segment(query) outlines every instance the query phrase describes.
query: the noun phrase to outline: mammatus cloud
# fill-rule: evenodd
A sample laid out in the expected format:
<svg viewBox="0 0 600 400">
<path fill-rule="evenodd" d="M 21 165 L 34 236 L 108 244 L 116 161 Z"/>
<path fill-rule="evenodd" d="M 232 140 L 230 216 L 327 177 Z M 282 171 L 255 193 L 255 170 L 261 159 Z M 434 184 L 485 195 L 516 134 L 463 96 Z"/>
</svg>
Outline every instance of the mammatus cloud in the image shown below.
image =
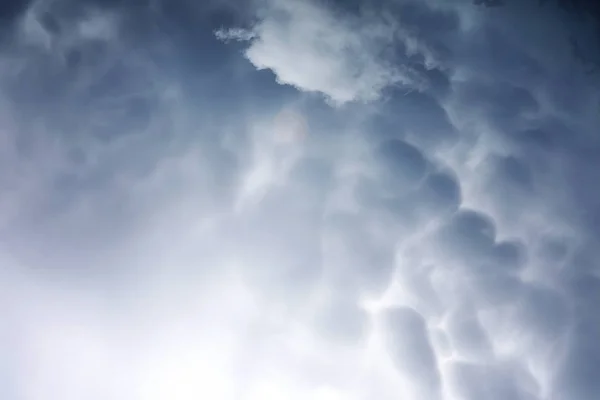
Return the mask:
<svg viewBox="0 0 600 400">
<path fill-rule="evenodd" d="M 189 2 L 75 2 L 37 1 L 11 11 L 0 53 L 0 152 L 0 317 L 0 395 L 7 399 L 246 399 L 591 400 L 597 398 L 600 324 L 596 310 L 600 292 L 597 245 L 599 191 L 595 189 L 598 142 L 593 133 L 598 125 L 596 81 L 569 59 L 569 43 L 561 41 L 561 15 L 546 7 L 539 21 L 527 24 L 534 3 L 489 10 L 475 7 L 468 1 L 382 1 L 370 4 L 283 0 L 256 2 L 236 13 L 229 2 L 198 6 Z"/>
</svg>

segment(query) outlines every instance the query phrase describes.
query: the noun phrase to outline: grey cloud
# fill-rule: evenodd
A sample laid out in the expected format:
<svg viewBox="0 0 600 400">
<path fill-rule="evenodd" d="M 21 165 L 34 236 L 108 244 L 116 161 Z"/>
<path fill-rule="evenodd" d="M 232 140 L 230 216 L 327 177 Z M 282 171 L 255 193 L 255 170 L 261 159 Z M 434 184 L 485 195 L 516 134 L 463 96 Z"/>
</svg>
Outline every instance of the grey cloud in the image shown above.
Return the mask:
<svg viewBox="0 0 600 400">
<path fill-rule="evenodd" d="M 519 323 L 527 327 L 531 334 L 535 335 L 536 341 L 544 341 L 552 342 L 558 339 L 567 332 L 571 321 L 570 308 L 567 302 L 560 294 L 553 290 L 541 287 L 537 287 L 530 285 L 526 289 L 521 297 L 517 298 L 516 313 L 516 318 L 515 329 L 519 329 Z"/>
<path fill-rule="evenodd" d="M 528 116 L 536 115 L 538 104 L 529 89 L 510 85 L 509 83 L 499 84 L 495 82 L 482 82 L 473 77 L 457 85 L 451 96 L 451 104 L 456 104 L 457 111 L 471 121 L 480 121 L 483 125 L 476 127 L 477 131 L 472 133 L 474 140 L 482 140 L 494 132 L 511 132 L 522 128 L 523 120 L 527 120 Z M 488 131 L 491 127 L 492 132 Z"/>
<path fill-rule="evenodd" d="M 422 189 L 423 193 L 418 196 L 422 201 L 433 208 L 442 209 L 447 209 L 450 211 L 455 211 L 461 202 L 461 194 L 460 187 L 455 177 L 451 174 L 444 172 L 437 172 L 431 174 L 426 177 Z"/>
<path fill-rule="evenodd" d="M 452 354 L 452 350 L 449 339 L 445 332 L 440 329 L 432 329 L 431 333 L 432 337 L 432 342 L 434 349 L 435 347 L 436 353 L 442 359 L 449 358 Z"/>
<path fill-rule="evenodd" d="M 478 361 L 483 362 L 493 357 L 493 349 L 485 331 L 484 331 L 476 314 L 465 305 L 449 314 L 445 323 L 445 329 L 448 334 L 452 349 L 463 359 Z"/>
<path fill-rule="evenodd" d="M 532 203 L 537 196 L 543 195 L 545 189 L 543 179 L 538 179 L 539 175 L 535 175 L 530 165 L 529 160 L 512 156 L 491 155 L 479 165 L 480 176 L 487 175 L 485 178 L 486 183 L 482 185 L 482 190 L 485 190 L 485 196 L 496 199 L 496 204 L 495 211 L 505 220 L 517 224 L 519 220 L 532 207 Z"/>
<path fill-rule="evenodd" d="M 428 317 L 447 314 L 449 345 L 457 358 L 464 357 L 474 364 L 455 362 L 449 374 L 441 373 L 440 380 L 453 382 L 457 394 L 465 398 L 500 399 L 544 399 L 542 386 L 550 384 L 557 396 L 589 397 L 595 387 L 590 374 L 595 352 L 590 350 L 589 365 L 579 346 L 591 337 L 593 322 L 580 329 L 575 321 L 593 318 L 570 304 L 592 304 L 575 290 L 565 295 L 565 282 L 556 278 L 577 275 L 576 270 L 556 272 L 565 266 L 576 236 L 586 236 L 593 222 L 579 223 L 574 207 L 594 210 L 596 194 L 589 182 L 592 150 L 582 152 L 580 146 L 594 148 L 595 141 L 586 137 L 597 118 L 588 113 L 589 90 L 580 85 L 582 77 L 565 78 L 576 70 L 567 60 L 547 66 L 549 58 L 567 56 L 567 47 L 548 48 L 542 41 L 555 19 L 513 29 L 511 13 L 500 10 L 496 21 L 492 12 L 466 11 L 465 5 L 447 6 L 447 12 L 432 11 L 426 3 L 400 2 L 403 26 L 416 28 L 413 36 L 404 36 L 400 45 L 404 50 L 411 45 L 418 49 L 413 57 L 397 54 L 395 59 L 409 64 L 419 57 L 436 65 L 422 74 L 437 75 L 440 89 L 406 94 L 390 89 L 390 100 L 380 106 L 375 121 L 369 121 L 366 129 L 376 137 L 373 142 L 394 137 L 398 142 L 385 142 L 374 157 L 382 170 L 356 184 L 354 195 L 362 211 L 371 218 L 373 210 L 386 210 L 385 215 L 414 232 L 433 231 L 419 237 L 415 256 L 407 260 L 401 249 L 396 272 L 406 292 L 397 296 Z M 424 317 L 413 313 L 398 324 L 405 337 L 427 338 Z M 423 366 L 407 366 L 398 361 L 399 369 L 420 370 L 434 382 L 436 358 L 428 342 L 414 346 L 426 353 Z M 534 250 L 531 245 L 552 235 L 556 231 L 558 243 Z M 403 179 L 402 190 L 390 193 L 390 183 Z M 515 358 L 515 365 L 507 366 L 500 360 L 508 353 Z M 419 29 L 424 21 L 436 21 L 435 29 Z M 393 153 L 387 146 L 400 143 L 403 149 Z M 526 363 L 532 364 L 532 376 L 527 375 Z M 565 346 L 565 336 L 578 337 Z M 524 15 L 515 15 L 513 20 L 523 22 Z M 568 167 L 560 172 L 553 162 Z M 469 303 L 471 307 L 448 310 Z M 585 153 L 591 158 L 578 162 Z M 400 246 L 406 237 L 398 235 Z M 527 36 L 520 42 L 518 32 Z"/>
<path fill-rule="evenodd" d="M 355 184 L 352 191 L 353 199 L 361 206 L 368 208 L 375 208 L 382 205 L 381 193 L 381 189 L 376 179 L 361 175 Z"/>
<path fill-rule="evenodd" d="M 167 57 L 177 52 L 163 53 L 160 44 L 151 42 L 153 14 L 141 6 L 135 24 L 128 23 L 129 6 L 86 3 L 70 9 L 67 2 L 39 3 L 22 13 L 20 23 L 15 23 L 14 44 L 3 55 L 3 60 L 18 68 L 2 68 L 2 91 L 13 107 L 12 116 L 16 122 L 9 133 L 16 135 L 19 169 L 38 175 L 37 189 L 44 195 L 28 196 L 26 191 L 19 189 L 17 194 L 27 200 L 20 205 L 6 229 L 11 231 L 7 242 L 24 262 L 61 270 L 75 263 L 82 276 L 92 271 L 96 259 L 121 254 L 135 226 L 143 223 L 159 204 L 165 205 L 184 193 L 182 203 L 189 200 L 190 195 L 204 198 L 197 203 L 198 211 L 215 211 L 215 204 L 232 203 L 239 172 L 236 156 L 220 144 L 210 144 L 202 134 L 194 137 L 199 125 L 186 113 L 190 98 L 178 89 L 177 78 L 166 61 L 157 62 L 157 55 Z M 97 268 L 109 273 L 106 264 L 121 268 L 122 264 L 113 260 L 109 263 L 99 262 Z M 53 48 L 46 48 L 36 41 L 43 36 L 50 40 Z M 204 146 L 194 158 L 187 147 L 197 147 L 202 141 Z M 196 179 L 195 190 L 189 191 L 189 179 Z M 20 181 L 33 184 L 33 176 Z M 203 130 L 208 134 L 209 124 L 203 123 Z M 179 157 L 182 165 L 170 160 Z M 147 45 L 143 44 L 142 35 L 146 34 Z"/>
<path fill-rule="evenodd" d="M 322 273 L 321 234 L 323 228 L 322 215 L 332 179 L 332 166 L 326 161 L 318 158 L 303 157 L 291 169 L 286 184 L 269 190 L 255 210 L 249 210 L 241 219 L 236 236 L 239 240 L 238 249 L 231 249 L 235 252 L 239 251 L 256 269 L 243 272 L 257 279 L 266 291 L 276 290 L 289 298 L 294 290 L 302 297 L 306 296 L 314 287 Z"/>
<path fill-rule="evenodd" d="M 542 151 L 546 152 L 555 150 L 557 145 L 564 139 L 561 134 L 561 130 L 554 127 L 549 126 L 547 127 L 539 127 L 521 130 L 516 132 L 514 136 L 514 140 L 520 143 L 523 147 L 527 147 L 528 150 L 537 152 Z"/>
<path fill-rule="evenodd" d="M 421 152 L 415 147 L 407 143 L 400 140 L 390 140 L 380 144 L 375 151 L 374 156 L 377 163 L 381 163 L 383 169 L 376 175 L 381 179 L 384 190 L 388 190 L 391 194 L 400 193 L 413 189 L 425 175 L 427 168 L 427 163 Z"/>
<path fill-rule="evenodd" d="M 583 332 L 573 335 L 573 341 L 569 348 L 568 354 L 563 362 L 559 377 L 556 381 L 553 389 L 556 399 L 574 399 L 578 400 L 591 399 L 597 394 L 600 389 L 597 378 L 597 366 L 600 361 L 600 354 L 589 336 L 598 334 L 597 329 L 594 331 L 588 331 L 583 328 Z"/>
<path fill-rule="evenodd" d="M 494 307 L 513 302 L 523 289 L 521 281 L 518 274 L 523 267 L 526 260 L 527 254 L 523 244 L 516 240 L 497 241 L 495 223 L 490 217 L 478 212 L 463 209 L 457 212 L 443 225 L 434 234 L 434 241 L 442 249 L 441 258 L 435 258 L 441 269 L 452 271 L 463 290 L 484 308 Z"/>
<path fill-rule="evenodd" d="M 463 399 L 588 400 L 597 392 L 598 334 L 597 206 L 595 125 L 593 83 L 568 62 L 565 43 L 549 48 L 553 18 L 525 24 L 514 8 L 483 11 L 472 8 L 470 2 L 401 1 L 351 7 L 329 3 L 277 0 L 244 6 L 231 16 L 231 2 L 196 7 L 190 2 L 144 4 L 87 2 L 70 13 L 39 1 L 9 28 L 15 45 L 2 48 L 0 79 L 6 116 L 2 120 L 2 221 L 0 225 L 3 248 L 29 269 L 23 280 L 48 290 L 50 298 L 67 289 L 73 308 L 89 289 L 121 311 L 108 314 L 86 301 L 77 311 L 59 301 L 45 309 L 52 326 L 88 315 L 91 321 L 76 338 L 106 347 L 110 365 L 121 359 L 112 353 L 131 337 L 111 337 L 114 326 L 131 328 L 147 341 L 135 348 L 142 353 L 161 347 L 138 366 L 125 363 L 122 369 L 158 368 L 153 382 L 190 373 L 167 371 L 168 357 L 189 361 L 197 372 L 195 346 L 214 344 L 222 354 L 239 350 L 225 338 L 245 334 L 247 320 L 268 325 L 258 336 L 276 356 L 261 357 L 261 345 L 240 370 L 261 366 L 249 380 L 267 379 L 284 386 L 307 385 L 310 365 L 322 365 L 320 380 L 335 384 L 341 393 L 371 398 L 381 391 L 397 397 L 396 381 L 407 381 L 407 398 L 436 400 L 454 395 Z M 306 114 L 309 135 L 301 143 L 275 144 L 272 119 L 287 105 Z M 9 303 L 35 296 L 24 315 L 33 336 L 17 340 L 23 345 L 63 343 L 58 337 L 42 343 L 36 309 L 47 298 L 13 292 Z M 385 354 L 396 368 L 390 375 L 371 352 L 373 330 L 382 321 Z M 266 394 L 293 396 L 272 385 Z M 208 375 L 228 369 L 215 365 L 203 372 Z M 73 371 L 60 368 L 56 376 L 67 379 Z M 307 93 L 320 93 L 338 109 Z M 276 376 L 259 376 L 273 368 Z M 69 358 L 65 365 L 84 361 Z M 102 369 L 98 376 L 113 377 Z"/>
<path fill-rule="evenodd" d="M 8 22 L 14 22 L 15 17 L 23 13 L 27 8 L 32 1 L 14 1 L 8 3 L 0 9 L 1 10 L 0 15 L 2 19 Z"/>
<path fill-rule="evenodd" d="M 430 94 L 416 92 L 400 93 L 382 106 L 378 123 L 375 127 L 383 130 L 387 135 L 400 138 L 409 137 L 414 143 L 434 148 L 450 146 L 456 143 L 457 133 L 440 101 Z"/>
<path fill-rule="evenodd" d="M 328 218 L 324 233 L 324 250 L 335 282 L 340 281 L 341 285 L 351 287 L 367 293 L 381 294 L 387 287 L 393 274 L 395 262 L 394 261 L 395 255 L 393 246 L 387 243 L 379 243 L 370 233 L 366 221 L 362 216 L 353 214 L 336 214 Z"/>
<path fill-rule="evenodd" d="M 451 375 L 451 379 L 456 387 L 457 394 L 468 400 L 482 399 L 483 400 L 496 400 L 505 399 L 528 400 L 535 399 L 536 388 L 526 370 L 520 369 L 516 369 L 508 365 L 490 366 L 458 362 L 452 366 Z"/>
<path fill-rule="evenodd" d="M 488 216 L 482 213 L 471 210 L 461 210 L 453 215 L 451 219 L 445 227 L 443 227 L 440 233 L 440 241 L 447 245 L 447 250 L 450 254 L 454 253 L 460 257 L 464 255 L 468 257 L 477 257 L 474 259 L 487 255 L 491 250 L 494 244 L 495 236 L 495 225 L 492 219 Z"/>
<path fill-rule="evenodd" d="M 398 308 L 385 311 L 384 317 L 388 331 L 387 338 L 390 355 L 398 369 L 411 380 L 411 384 L 416 385 L 419 394 L 425 398 L 436 398 L 439 392 L 441 383 L 435 354 L 430 343 L 428 330 L 423 317 L 413 309 L 407 308 Z"/>
<path fill-rule="evenodd" d="M 507 304 L 511 304 L 520 294 L 522 289 L 522 283 L 520 279 L 511 275 L 505 275 L 501 273 L 496 274 L 492 273 L 488 275 L 481 275 L 469 276 L 465 279 L 464 286 L 473 299 L 480 302 L 480 307 L 484 309 L 493 309 Z"/>
<path fill-rule="evenodd" d="M 366 176 L 361 176 L 354 188 L 354 196 L 359 204 L 369 210 L 379 209 L 388 215 L 388 222 L 395 221 L 397 227 L 406 232 L 416 229 L 425 221 L 444 216 L 456 211 L 460 203 L 461 195 L 459 185 L 448 169 L 441 168 L 433 162 L 425 157 L 426 151 L 406 141 L 397 138 L 386 139 L 376 145 L 372 152 L 373 166 L 369 168 Z"/>
<path fill-rule="evenodd" d="M 600 360 L 600 353 L 594 341 L 600 332 L 600 325 L 594 313 L 590 308 L 597 304 L 600 285 L 600 281 L 597 277 L 582 275 L 572 286 L 572 295 L 575 300 L 575 307 L 578 317 L 569 333 L 569 340 L 566 353 L 560 365 L 557 378 L 552 387 L 557 399 L 571 398 L 576 399 L 586 399 L 593 398 L 598 391 L 597 367 Z"/>
<path fill-rule="evenodd" d="M 519 85 L 528 84 L 540 81 L 545 71 L 540 61 L 533 56 L 527 50 L 520 47 L 516 38 L 507 37 L 506 33 L 492 26 L 483 24 L 472 36 L 465 38 L 467 45 L 458 50 L 460 59 L 467 62 L 457 64 L 458 68 L 464 68 L 478 76 L 488 76 L 491 70 L 498 79 L 507 81 Z M 488 16 L 493 19 L 493 14 Z"/>
<path fill-rule="evenodd" d="M 506 190 L 514 189 L 529 192 L 528 194 L 535 189 L 531 172 L 528 166 L 522 161 L 513 156 L 508 156 L 506 157 L 497 157 L 489 162 L 495 165 L 492 168 L 497 175 L 497 179 L 491 178 L 494 184 L 503 185 Z"/>
<path fill-rule="evenodd" d="M 336 184 L 335 180 L 333 167 L 330 162 L 317 158 L 303 158 L 291 169 L 289 179 L 296 188 L 303 202 L 309 203 L 313 202 L 318 207 L 323 205 L 332 190 L 332 186 Z"/>
<path fill-rule="evenodd" d="M 349 343 L 353 344 L 364 341 L 367 336 L 370 327 L 368 314 L 357 304 L 356 297 L 353 293 L 334 293 L 332 297 L 317 309 L 313 322 L 319 331 L 327 338 L 331 338 L 336 342 Z"/>
<path fill-rule="evenodd" d="M 460 188 L 452 175 L 445 172 L 432 172 L 426 175 L 414 192 L 410 193 L 404 198 L 388 202 L 387 207 L 397 215 L 402 214 L 406 215 L 407 221 L 411 221 L 417 227 L 426 221 L 443 217 L 447 217 L 458 210 L 461 200 Z"/>
<path fill-rule="evenodd" d="M 441 318 L 446 312 L 446 308 L 431 278 L 432 272 L 435 268 L 429 264 L 424 264 L 417 260 L 411 258 L 403 260 L 402 264 L 397 266 L 397 275 L 396 282 L 400 283 L 405 301 L 408 304 L 429 318 Z M 443 331 L 439 333 L 447 340 L 448 339 L 446 333 Z"/>
<path fill-rule="evenodd" d="M 497 242 L 493 251 L 493 258 L 498 267 L 510 271 L 517 271 L 523 267 L 527 260 L 527 255 L 525 245 L 519 241 L 513 240 L 506 240 L 508 241 Z"/>
</svg>

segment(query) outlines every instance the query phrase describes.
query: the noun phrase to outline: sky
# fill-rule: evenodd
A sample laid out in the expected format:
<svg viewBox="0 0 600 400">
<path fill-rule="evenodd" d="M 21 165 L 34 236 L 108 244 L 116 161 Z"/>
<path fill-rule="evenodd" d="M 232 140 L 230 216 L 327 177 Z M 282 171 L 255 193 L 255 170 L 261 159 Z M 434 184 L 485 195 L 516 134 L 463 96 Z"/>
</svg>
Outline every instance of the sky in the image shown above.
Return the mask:
<svg viewBox="0 0 600 400">
<path fill-rule="evenodd" d="M 600 188 L 600 105 L 599 76 L 573 55 L 572 38 L 593 58 L 598 57 L 593 23 L 559 9 L 553 1 L 507 1 L 500 7 L 475 6 L 471 0 L 28 0 L 2 3 L 0 16 L 0 399 L 15 400 L 594 400 L 600 397 Z"/>
</svg>

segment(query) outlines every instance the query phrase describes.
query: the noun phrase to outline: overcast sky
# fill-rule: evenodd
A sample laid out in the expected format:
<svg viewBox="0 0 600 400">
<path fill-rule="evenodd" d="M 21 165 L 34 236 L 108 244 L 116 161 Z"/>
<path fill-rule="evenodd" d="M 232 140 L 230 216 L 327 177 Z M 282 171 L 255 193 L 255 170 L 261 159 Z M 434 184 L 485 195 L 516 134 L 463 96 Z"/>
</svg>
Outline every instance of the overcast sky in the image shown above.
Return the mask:
<svg viewBox="0 0 600 400">
<path fill-rule="evenodd" d="M 600 396 L 600 76 L 573 55 L 570 36 L 589 46 L 582 51 L 596 58 L 592 26 L 557 9 L 552 2 L 506 0 L 506 6 L 486 8 L 465 0 L 36 0 L 3 2 L 0 11 L 0 399 L 15 400 L 597 400 Z"/>
</svg>

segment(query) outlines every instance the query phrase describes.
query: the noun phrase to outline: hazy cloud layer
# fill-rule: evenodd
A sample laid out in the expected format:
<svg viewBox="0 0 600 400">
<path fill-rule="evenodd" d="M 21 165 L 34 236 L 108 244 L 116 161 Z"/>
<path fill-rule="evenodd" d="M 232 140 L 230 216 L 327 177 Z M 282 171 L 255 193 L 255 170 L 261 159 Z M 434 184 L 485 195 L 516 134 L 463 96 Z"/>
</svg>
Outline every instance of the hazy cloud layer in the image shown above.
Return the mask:
<svg viewBox="0 0 600 400">
<path fill-rule="evenodd" d="M 598 80 L 571 56 L 567 31 L 586 39 L 588 34 L 550 4 L 540 9 L 536 2 L 515 2 L 493 9 L 476 7 L 469 1 L 404 0 L 367 2 L 273 0 L 236 2 L 39 0 L 2 9 L 0 51 L 0 397 L 8 399 L 249 399 L 592 400 L 600 393 L 600 317 L 600 271 L 597 260 L 600 190 L 596 189 L 600 149 Z"/>
</svg>

